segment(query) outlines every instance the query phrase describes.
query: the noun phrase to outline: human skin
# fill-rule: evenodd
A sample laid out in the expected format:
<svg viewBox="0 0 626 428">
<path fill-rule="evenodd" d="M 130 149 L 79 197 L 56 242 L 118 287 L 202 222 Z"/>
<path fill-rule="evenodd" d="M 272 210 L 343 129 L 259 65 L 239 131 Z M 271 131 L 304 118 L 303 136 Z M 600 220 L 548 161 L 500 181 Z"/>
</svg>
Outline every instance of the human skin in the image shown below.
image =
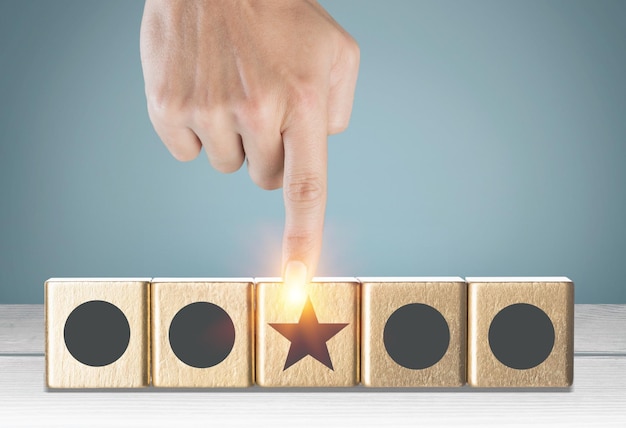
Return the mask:
<svg viewBox="0 0 626 428">
<path fill-rule="evenodd" d="M 346 130 L 350 118 L 359 64 L 359 48 L 354 39 L 314 0 L 146 0 L 141 28 L 140 45 L 149 117 L 157 133 L 173 156 L 182 162 L 196 158 L 203 146 L 212 166 L 222 173 L 235 172 L 246 161 L 250 178 L 261 188 L 269 190 L 283 187 L 285 214 L 282 261 L 283 274 L 297 282 L 309 281 L 314 274 L 320 256 L 327 190 L 327 136 Z"/>
</svg>

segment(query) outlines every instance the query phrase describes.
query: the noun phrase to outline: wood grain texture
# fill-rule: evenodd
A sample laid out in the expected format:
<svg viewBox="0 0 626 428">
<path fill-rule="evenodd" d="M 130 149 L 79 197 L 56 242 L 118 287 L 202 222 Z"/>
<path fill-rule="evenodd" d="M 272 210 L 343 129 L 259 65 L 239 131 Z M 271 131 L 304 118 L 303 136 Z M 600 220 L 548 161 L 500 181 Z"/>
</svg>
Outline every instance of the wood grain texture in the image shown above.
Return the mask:
<svg viewBox="0 0 626 428">
<path fill-rule="evenodd" d="M 152 384 L 156 387 L 248 387 L 254 383 L 254 318 L 253 314 L 254 300 L 252 278 L 245 282 L 225 281 L 221 279 L 191 281 L 187 279 L 181 280 L 174 279 L 168 280 L 154 279 L 151 285 L 151 320 Z M 182 309 L 192 304 L 209 305 L 214 304 L 224 311 L 232 324 L 232 346 L 224 356 L 226 359 L 218 364 L 201 367 L 193 367 L 180 360 L 173 349 L 170 339 L 172 320 L 179 315 Z M 206 340 L 206 329 L 201 339 Z M 188 337 L 194 334 L 186 330 Z"/>
<path fill-rule="evenodd" d="M 40 426 L 55 427 L 89 426 L 94 427 L 127 426 L 139 427 L 202 426 L 395 426 L 609 426 L 626 427 L 626 357 L 576 357 L 575 385 L 567 390 L 482 390 L 465 387 L 453 389 L 418 390 L 376 389 L 364 388 L 276 390 L 257 387 L 241 390 L 200 390 L 183 392 L 153 388 L 140 390 L 75 392 L 46 392 L 43 387 L 44 358 L 33 356 L 0 356 L 0 425 L 10 427 Z"/>
<path fill-rule="evenodd" d="M 150 296 L 150 283 L 144 279 L 116 279 L 69 279 L 49 279 L 45 284 L 46 338 L 45 352 L 47 357 L 46 376 L 47 386 L 55 388 L 89 388 L 98 387 L 121 388 L 136 388 L 148 385 L 150 376 L 149 359 L 150 344 L 149 340 L 150 324 L 149 304 Z M 111 349 L 107 346 L 101 347 L 102 342 L 111 345 L 107 335 L 115 323 L 112 319 L 104 317 L 93 320 L 92 315 L 94 310 L 99 311 L 100 304 L 92 301 L 104 301 L 106 305 L 114 310 L 126 329 L 127 337 L 116 354 L 105 363 L 79 359 L 72 351 L 68 343 L 73 343 L 76 352 L 76 345 L 85 346 L 101 355 Z M 67 336 L 67 321 L 83 304 L 96 305 L 84 310 L 88 316 L 73 324 L 73 333 Z M 116 332 L 124 334 L 124 330 Z M 85 333 L 84 327 L 90 333 Z"/>
<path fill-rule="evenodd" d="M 360 279 L 362 284 L 361 319 L 361 351 L 362 383 L 367 386 L 378 387 L 410 387 L 427 386 L 447 387 L 460 386 L 466 383 L 467 301 L 467 285 L 461 278 L 441 279 L 432 278 L 422 279 L 416 278 L 412 281 L 397 282 L 384 279 L 377 280 Z M 433 360 L 418 370 L 401 365 L 388 353 L 385 333 L 392 317 L 403 311 L 410 310 L 424 305 L 427 309 L 436 310 L 444 327 L 439 333 L 448 333 L 448 342 L 439 342 L 441 354 L 432 354 Z M 415 362 L 415 356 L 412 352 L 425 346 L 432 346 L 432 336 L 408 328 L 403 331 L 395 331 L 389 334 L 396 345 L 401 342 L 403 350 L 409 349 L 404 343 L 419 343 L 419 348 L 411 349 L 411 359 Z"/>
<path fill-rule="evenodd" d="M 576 349 L 574 383 L 572 388 L 539 390 L 518 389 L 506 390 L 481 390 L 468 387 L 441 389 L 374 389 L 361 386 L 341 389 L 296 389 L 278 390 L 255 387 L 242 390 L 174 390 L 151 388 L 138 390 L 46 391 L 44 387 L 43 326 L 43 307 L 39 305 L 0 306 L 0 426 L 15 427 L 96 427 L 127 426 L 156 428 L 162 426 L 364 426 L 548 426 L 603 426 L 626 427 L 626 356 L 626 305 L 576 305 L 575 343 Z"/>
<path fill-rule="evenodd" d="M 565 278 L 507 279 L 503 282 L 496 278 L 467 278 L 468 312 L 467 341 L 468 345 L 467 384 L 477 387 L 567 387 L 573 383 L 573 349 L 574 293 L 573 283 Z M 525 324 L 523 332 L 516 333 L 514 329 L 507 328 L 506 337 L 517 336 L 513 342 L 506 345 L 513 347 L 522 342 L 525 346 L 517 349 L 514 355 L 519 356 L 530 349 L 537 343 L 541 332 L 551 328 L 552 334 L 551 340 L 541 352 L 546 352 L 528 366 L 522 357 L 522 370 L 515 366 L 510 366 L 497 355 L 498 340 L 492 342 L 493 321 L 506 309 L 519 303 L 536 311 L 547 320 L 538 331 L 533 331 L 533 337 L 530 341 L 524 338 L 528 333 L 528 325 L 534 325 L 525 313 L 521 319 L 514 321 L 515 325 Z"/>
<path fill-rule="evenodd" d="M 574 345 L 575 355 L 619 355 L 626 356 L 626 305 L 606 304 L 598 305 L 582 304 L 580 305 L 575 305 L 575 322 L 574 327 L 575 337 L 575 341 Z"/>
<path fill-rule="evenodd" d="M 15 354 L 24 354 L 43 355 L 45 342 L 44 333 L 44 312 L 43 305 L 0 305 L 0 355 Z"/>
<path fill-rule="evenodd" d="M 575 304 L 574 347 L 575 355 L 626 355 L 626 304 L 603 304 L 599 305 Z M 44 324 L 43 305 L 0 305 L 0 355 L 30 354 L 37 355 L 44 355 Z"/>
<path fill-rule="evenodd" d="M 359 330 L 359 283 L 354 279 L 345 278 L 332 283 L 329 279 L 322 282 L 314 281 L 301 287 L 306 293 L 291 294 L 293 290 L 279 282 L 257 280 L 256 333 L 256 383 L 267 387 L 322 386 L 344 387 L 358 384 L 360 375 L 358 350 Z M 329 361 L 322 363 L 319 353 L 316 357 L 309 353 L 306 358 L 296 359 L 298 363 L 288 370 L 284 369 L 294 346 L 292 340 L 278 331 L 277 325 L 288 326 L 312 324 L 312 322 L 340 326 L 332 335 L 322 339 L 321 347 L 326 350 Z M 300 329 L 297 334 L 310 338 L 307 333 L 302 334 Z M 309 346 L 321 346 L 317 343 Z"/>
</svg>

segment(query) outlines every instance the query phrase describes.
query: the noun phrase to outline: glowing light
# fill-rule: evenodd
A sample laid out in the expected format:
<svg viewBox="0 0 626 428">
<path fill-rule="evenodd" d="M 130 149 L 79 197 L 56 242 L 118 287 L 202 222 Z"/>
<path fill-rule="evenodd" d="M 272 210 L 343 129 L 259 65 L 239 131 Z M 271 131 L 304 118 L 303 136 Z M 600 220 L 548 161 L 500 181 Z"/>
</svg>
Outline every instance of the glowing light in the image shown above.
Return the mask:
<svg viewBox="0 0 626 428">
<path fill-rule="evenodd" d="M 291 304 L 297 304 L 299 305 L 303 304 L 307 296 L 306 288 L 307 270 L 306 266 L 304 263 L 297 261 L 290 261 L 285 270 L 284 285 L 286 288 L 287 301 Z"/>
<path fill-rule="evenodd" d="M 294 284 L 286 284 L 287 290 L 287 299 L 290 304 L 297 305 L 301 305 L 305 300 L 307 296 L 306 288 L 302 285 Z"/>
</svg>

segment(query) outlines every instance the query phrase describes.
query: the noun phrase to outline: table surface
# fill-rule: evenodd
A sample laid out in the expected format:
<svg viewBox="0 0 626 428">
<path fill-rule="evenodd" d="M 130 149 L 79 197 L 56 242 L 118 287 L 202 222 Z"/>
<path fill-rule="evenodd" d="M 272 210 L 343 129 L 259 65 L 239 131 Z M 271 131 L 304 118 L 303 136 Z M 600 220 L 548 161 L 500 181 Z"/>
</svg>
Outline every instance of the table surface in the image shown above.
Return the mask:
<svg viewBox="0 0 626 428">
<path fill-rule="evenodd" d="M 135 390 L 47 391 L 44 385 L 44 326 L 42 305 L 0 305 L 0 427 L 144 426 L 153 428 L 163 426 L 239 426 L 248 425 L 342 426 L 357 424 L 361 426 L 453 426 L 518 425 L 607 426 L 626 427 L 626 305 L 575 305 L 575 361 L 574 384 L 571 388 L 555 389 L 473 389 L 469 387 L 426 389 L 373 389 L 362 387 L 335 389 L 266 389 L 258 387 L 234 390 L 165 390 L 149 388 Z"/>
</svg>

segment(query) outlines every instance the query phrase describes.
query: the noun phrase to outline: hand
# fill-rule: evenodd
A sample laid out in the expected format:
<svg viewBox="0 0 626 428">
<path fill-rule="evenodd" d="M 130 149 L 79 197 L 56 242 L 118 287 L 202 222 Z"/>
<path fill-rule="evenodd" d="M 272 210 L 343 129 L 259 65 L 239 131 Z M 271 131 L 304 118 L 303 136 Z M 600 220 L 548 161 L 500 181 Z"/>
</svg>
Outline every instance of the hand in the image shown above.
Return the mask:
<svg viewBox="0 0 626 428">
<path fill-rule="evenodd" d="M 157 133 L 174 157 L 182 162 L 195 159 L 203 146 L 214 169 L 226 173 L 237 171 L 246 158 L 250 178 L 263 189 L 283 188 L 286 218 L 283 242 L 283 274 L 309 281 L 314 273 L 320 256 L 327 189 L 327 136 L 345 130 L 350 118 L 359 64 L 359 47 L 350 37 L 315 0 L 146 0 L 141 30 L 141 54 L 149 116 Z"/>
</svg>

